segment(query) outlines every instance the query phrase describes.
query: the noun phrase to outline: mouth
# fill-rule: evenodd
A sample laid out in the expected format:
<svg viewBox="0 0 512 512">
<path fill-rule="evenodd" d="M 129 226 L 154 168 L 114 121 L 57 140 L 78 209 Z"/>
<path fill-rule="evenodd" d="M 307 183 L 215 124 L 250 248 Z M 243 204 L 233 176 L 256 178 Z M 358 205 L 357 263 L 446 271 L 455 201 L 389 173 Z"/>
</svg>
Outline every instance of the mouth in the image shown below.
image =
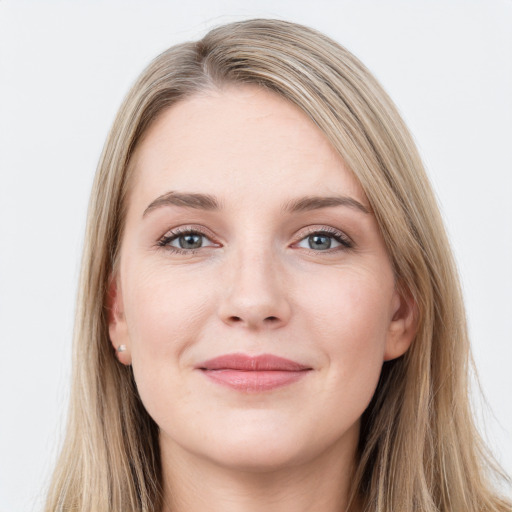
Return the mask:
<svg viewBox="0 0 512 512">
<path fill-rule="evenodd" d="M 256 356 L 251 356 L 243 354 L 228 354 L 202 362 L 195 368 L 201 372 L 207 377 L 218 384 L 227 386 L 238 391 L 251 392 L 262 392 L 289 385 L 301 379 L 311 372 L 313 368 L 291 360 L 269 354 L 264 354 Z"/>
</svg>

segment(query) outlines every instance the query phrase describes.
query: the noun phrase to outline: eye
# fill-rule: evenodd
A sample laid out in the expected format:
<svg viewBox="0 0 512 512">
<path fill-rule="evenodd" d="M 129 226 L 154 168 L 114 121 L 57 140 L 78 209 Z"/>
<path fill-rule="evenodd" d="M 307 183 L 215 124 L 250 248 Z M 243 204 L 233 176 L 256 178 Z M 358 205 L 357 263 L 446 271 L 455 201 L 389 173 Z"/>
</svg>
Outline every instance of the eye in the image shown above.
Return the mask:
<svg viewBox="0 0 512 512">
<path fill-rule="evenodd" d="M 216 246 L 218 245 L 213 242 L 203 233 L 197 230 L 189 229 L 179 229 L 179 228 L 168 232 L 158 241 L 158 246 L 167 248 L 174 252 L 185 253 L 192 252 L 203 247 Z"/>
<path fill-rule="evenodd" d="M 332 249 L 345 248 L 352 248 L 352 243 L 347 236 L 337 230 L 333 231 L 329 230 L 319 230 L 311 233 L 299 241 L 295 246 L 315 251 L 327 251 Z"/>
</svg>

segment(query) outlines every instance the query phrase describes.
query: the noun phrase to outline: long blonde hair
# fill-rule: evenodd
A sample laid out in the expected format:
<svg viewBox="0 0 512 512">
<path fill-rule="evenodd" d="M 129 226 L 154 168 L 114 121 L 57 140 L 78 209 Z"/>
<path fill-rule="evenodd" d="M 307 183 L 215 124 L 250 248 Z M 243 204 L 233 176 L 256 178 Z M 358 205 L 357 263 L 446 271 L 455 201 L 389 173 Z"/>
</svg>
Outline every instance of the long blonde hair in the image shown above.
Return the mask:
<svg viewBox="0 0 512 512">
<path fill-rule="evenodd" d="M 358 459 L 351 493 L 362 498 L 366 511 L 393 512 L 510 511 L 510 504 L 493 492 L 488 478 L 501 474 L 488 455 L 474 426 L 468 395 L 470 360 L 465 314 L 456 270 L 437 205 L 414 143 L 395 106 L 368 70 L 348 51 L 320 33 L 300 25 L 276 20 L 256 19 L 224 25 L 209 32 L 202 40 L 174 46 L 156 58 L 142 74 L 122 104 L 102 153 L 90 200 L 75 327 L 73 380 L 67 433 L 47 500 L 46 511 L 111 512 L 127 511 L 160 512 L 162 505 L 158 428 L 145 410 L 138 395 L 131 369 L 117 363 L 108 336 L 107 289 L 116 266 L 131 171 L 130 159 L 140 139 L 157 116 L 169 106 L 200 91 L 230 83 L 259 84 L 295 104 L 316 123 L 360 181 L 383 234 L 399 286 L 417 301 L 420 325 L 414 343 L 403 357 L 384 364 L 376 394 L 363 416 Z"/>
</svg>

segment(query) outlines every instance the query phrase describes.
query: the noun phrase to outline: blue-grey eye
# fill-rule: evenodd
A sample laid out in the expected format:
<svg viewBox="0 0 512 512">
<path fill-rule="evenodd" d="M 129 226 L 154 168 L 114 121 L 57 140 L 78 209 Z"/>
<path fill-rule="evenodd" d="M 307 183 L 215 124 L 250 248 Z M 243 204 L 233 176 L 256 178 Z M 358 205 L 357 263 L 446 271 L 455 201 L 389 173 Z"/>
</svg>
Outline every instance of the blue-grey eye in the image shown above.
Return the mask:
<svg viewBox="0 0 512 512">
<path fill-rule="evenodd" d="M 343 244 L 336 239 L 335 235 L 333 235 L 322 233 L 315 233 L 306 237 L 300 241 L 297 245 L 299 247 L 305 248 L 317 251 L 323 251 L 338 247 L 347 244 Z"/>
<path fill-rule="evenodd" d="M 171 234 L 163 238 L 159 243 L 160 246 L 165 246 L 185 251 L 192 250 L 215 245 L 207 236 L 199 232 L 193 231 L 186 232 Z"/>
<path fill-rule="evenodd" d="M 308 244 L 311 249 L 320 250 L 325 250 L 331 248 L 332 242 L 332 237 L 324 235 L 316 234 L 308 236 Z"/>
<path fill-rule="evenodd" d="M 180 248 L 187 249 L 196 249 L 201 247 L 203 243 L 203 236 L 198 234 L 190 233 L 179 236 L 174 240 L 178 242 Z"/>
</svg>

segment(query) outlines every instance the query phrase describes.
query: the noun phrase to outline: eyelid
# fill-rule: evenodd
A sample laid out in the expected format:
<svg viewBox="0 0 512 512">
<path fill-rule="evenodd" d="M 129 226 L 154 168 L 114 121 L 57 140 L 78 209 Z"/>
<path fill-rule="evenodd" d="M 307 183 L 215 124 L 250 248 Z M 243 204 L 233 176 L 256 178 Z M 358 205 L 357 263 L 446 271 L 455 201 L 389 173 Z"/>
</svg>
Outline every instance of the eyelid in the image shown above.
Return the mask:
<svg viewBox="0 0 512 512">
<path fill-rule="evenodd" d="M 222 247 L 222 244 L 218 241 L 216 236 L 207 228 L 201 225 L 190 224 L 192 225 L 184 225 L 169 229 L 157 241 L 157 247 L 164 248 L 174 252 L 186 254 L 194 254 L 195 252 L 208 247 Z M 317 254 L 320 253 L 329 253 L 341 250 L 353 249 L 355 245 L 351 238 L 342 231 L 331 226 L 321 225 L 312 225 L 301 229 L 296 235 L 291 247 L 295 246 L 309 236 L 316 234 L 321 234 L 329 236 L 335 239 L 341 246 L 322 251 L 310 249 L 300 248 Z M 183 234 L 198 234 L 208 239 L 213 244 L 195 249 L 185 249 L 179 248 L 169 245 L 169 242 L 174 240 Z"/>
<path fill-rule="evenodd" d="M 171 228 L 167 229 L 165 233 L 161 238 L 164 238 L 165 236 L 176 235 L 176 234 L 180 235 L 186 233 L 192 232 L 196 232 L 204 235 L 209 238 L 215 238 L 214 233 L 209 229 L 202 225 L 196 224 L 184 224 L 186 225 L 181 225 Z"/>
<path fill-rule="evenodd" d="M 203 226 L 199 225 L 181 225 L 167 230 L 157 241 L 157 247 L 164 248 L 178 252 L 191 254 L 200 249 L 215 246 L 220 247 L 221 245 L 211 231 Z M 198 234 L 208 239 L 213 244 L 208 246 L 207 246 L 196 249 L 183 249 L 168 245 L 168 243 L 185 234 Z"/>
<path fill-rule="evenodd" d="M 342 247 L 338 247 L 331 250 L 319 251 L 310 250 L 318 254 L 321 252 L 326 253 L 333 252 L 337 250 L 350 249 L 354 248 L 355 245 L 352 239 L 344 232 L 334 227 L 322 225 L 313 225 L 305 228 L 298 233 L 296 239 L 293 243 L 292 246 L 297 244 L 313 234 L 323 234 L 332 237 L 340 243 Z"/>
</svg>

